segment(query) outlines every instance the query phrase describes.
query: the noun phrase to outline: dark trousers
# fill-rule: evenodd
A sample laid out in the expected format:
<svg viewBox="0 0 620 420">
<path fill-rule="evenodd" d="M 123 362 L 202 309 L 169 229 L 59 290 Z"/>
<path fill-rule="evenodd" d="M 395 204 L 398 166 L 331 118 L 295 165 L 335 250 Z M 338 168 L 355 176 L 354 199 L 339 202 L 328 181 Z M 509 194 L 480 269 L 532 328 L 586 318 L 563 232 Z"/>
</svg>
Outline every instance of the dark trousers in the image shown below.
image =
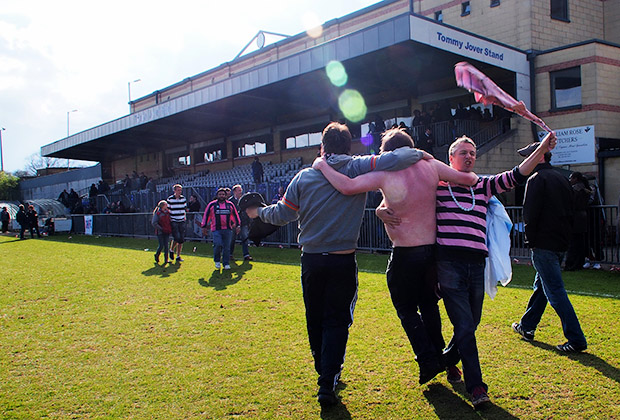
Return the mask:
<svg viewBox="0 0 620 420">
<path fill-rule="evenodd" d="M 468 262 L 450 260 L 452 261 L 437 261 L 437 268 L 438 281 L 448 316 L 454 328 L 454 334 L 444 353 L 447 365 L 455 365 L 461 359 L 466 388 L 470 394 L 478 385 L 488 389 L 487 385 L 483 383 L 475 334 L 481 319 L 484 296 L 484 273 L 485 265 L 484 260 Z"/>
<path fill-rule="evenodd" d="M 31 238 L 34 238 L 34 233 L 36 230 L 37 237 L 39 238 L 41 237 L 39 229 L 37 224 L 31 224 L 29 227 Z"/>
<path fill-rule="evenodd" d="M 587 252 L 587 248 L 586 243 L 587 235 L 586 231 L 581 233 L 572 233 L 571 239 L 567 255 L 566 254 L 565 270 L 571 271 L 576 270 L 582 269 L 585 262 Z"/>
<path fill-rule="evenodd" d="M 3 221 L 1 222 L 2 224 L 2 233 L 6 233 L 8 230 L 8 226 L 9 222 L 7 221 Z"/>
<path fill-rule="evenodd" d="M 310 345 L 315 364 L 315 369 L 319 375 L 318 386 L 334 389 L 340 375 L 344 361 L 349 328 L 353 321 L 353 314 L 357 298 L 357 267 L 355 254 L 340 255 L 336 254 L 315 254 L 303 253 L 301 257 L 301 277 L 303 296 L 306 312 L 306 321 Z"/>
<path fill-rule="evenodd" d="M 393 304 L 404 329 L 415 353 L 420 366 L 442 364 L 442 352 L 445 345 L 441 330 L 441 319 L 438 306 L 438 299 L 435 293 L 436 275 L 436 270 L 433 245 L 414 247 L 394 247 L 388 263 L 387 274 L 387 283 Z"/>
</svg>

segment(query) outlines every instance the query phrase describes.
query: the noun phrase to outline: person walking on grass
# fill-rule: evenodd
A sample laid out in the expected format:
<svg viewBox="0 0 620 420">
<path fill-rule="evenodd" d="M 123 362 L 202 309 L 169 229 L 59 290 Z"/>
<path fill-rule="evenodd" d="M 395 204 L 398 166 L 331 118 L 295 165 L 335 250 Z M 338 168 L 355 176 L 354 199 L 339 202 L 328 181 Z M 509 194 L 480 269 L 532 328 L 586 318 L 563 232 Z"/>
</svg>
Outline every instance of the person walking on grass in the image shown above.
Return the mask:
<svg viewBox="0 0 620 420">
<path fill-rule="evenodd" d="M 246 261 L 251 261 L 252 259 L 249 252 L 249 226 L 250 220 L 245 212 L 240 213 L 239 202 L 243 194 L 243 189 L 241 185 L 237 184 L 232 187 L 232 196 L 230 200 L 236 207 L 241 222 L 239 235 L 233 232 L 230 248 L 230 258 L 233 259 L 233 252 L 235 247 L 236 239 L 239 238 L 242 246 L 243 259 Z"/>
<path fill-rule="evenodd" d="M 181 254 L 185 237 L 186 225 L 186 220 L 187 200 L 182 194 L 183 187 L 179 184 L 175 184 L 173 188 L 174 193 L 166 199 L 169 208 L 171 223 L 171 229 L 172 239 L 169 251 L 170 262 L 173 262 L 175 253 L 176 253 L 176 262 L 182 262 Z"/>
<path fill-rule="evenodd" d="M 346 196 L 335 190 L 318 169 L 307 168 L 297 173 L 280 201 L 267 207 L 249 207 L 245 210 L 250 218 L 259 218 L 264 222 L 280 226 L 297 220 L 300 230 L 298 241 L 302 246 L 301 265 L 301 280 L 309 341 L 315 369 L 318 375 L 318 402 L 323 405 L 337 404 L 339 400 L 335 392 L 341 373 L 345 357 L 349 329 L 352 324 L 358 289 L 357 268 L 355 253 L 366 200 L 366 193 Z M 355 176 L 375 170 L 401 170 L 420 160 L 425 154 L 415 149 L 404 148 L 377 156 L 350 156 L 352 136 L 346 125 L 332 122 L 323 130 L 320 153 L 336 170 L 349 176 Z"/>
<path fill-rule="evenodd" d="M 213 237 L 213 249 L 215 267 L 218 271 L 223 263 L 223 270 L 230 270 L 230 259 L 231 241 L 234 233 L 240 234 L 240 219 L 238 213 L 234 204 L 227 200 L 227 188 L 219 188 L 216 194 L 216 199 L 208 203 L 204 213 L 201 227 L 206 238 L 210 230 Z"/>
<path fill-rule="evenodd" d="M 167 201 L 161 200 L 153 211 L 152 224 L 155 229 L 159 245 L 155 254 L 154 257 L 156 264 L 159 264 L 161 254 L 163 251 L 164 257 L 164 266 L 169 263 L 168 256 L 169 248 L 168 250 L 169 237 L 172 231 L 171 224 L 170 213 L 169 213 Z"/>
<path fill-rule="evenodd" d="M 526 311 L 519 321 L 512 324 L 512 329 L 527 341 L 532 341 L 537 327 L 548 303 L 553 307 L 560 319 L 564 335 L 568 341 L 555 347 L 562 353 L 578 353 L 587 349 L 587 342 L 574 309 L 566 292 L 561 272 L 561 265 L 570 242 L 574 214 L 573 207 L 573 191 L 569 181 L 550 165 L 551 153 L 547 153 L 538 160 L 534 175 L 529 178 L 526 185 L 523 206 L 523 215 L 526 241 L 531 250 L 531 259 L 536 272 L 533 287 L 533 292 L 528 302 Z M 530 145 L 518 151 L 523 155 L 531 154 L 534 146 Z"/>
</svg>

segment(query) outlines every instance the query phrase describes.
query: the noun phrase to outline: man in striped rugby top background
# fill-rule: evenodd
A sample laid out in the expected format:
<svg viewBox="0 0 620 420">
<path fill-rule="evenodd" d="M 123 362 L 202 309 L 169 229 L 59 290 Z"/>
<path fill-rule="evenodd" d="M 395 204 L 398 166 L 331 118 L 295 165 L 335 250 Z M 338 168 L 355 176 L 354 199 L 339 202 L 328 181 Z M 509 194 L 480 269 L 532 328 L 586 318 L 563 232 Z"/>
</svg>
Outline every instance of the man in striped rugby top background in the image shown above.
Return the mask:
<svg viewBox="0 0 620 420">
<path fill-rule="evenodd" d="M 173 189 L 174 193 L 167 198 L 171 221 L 172 235 L 172 239 L 170 247 L 170 261 L 172 262 L 175 252 L 177 256 L 175 261 L 182 262 L 181 254 L 185 236 L 187 200 L 182 194 L 183 187 L 179 184 L 174 184 Z"/>
</svg>

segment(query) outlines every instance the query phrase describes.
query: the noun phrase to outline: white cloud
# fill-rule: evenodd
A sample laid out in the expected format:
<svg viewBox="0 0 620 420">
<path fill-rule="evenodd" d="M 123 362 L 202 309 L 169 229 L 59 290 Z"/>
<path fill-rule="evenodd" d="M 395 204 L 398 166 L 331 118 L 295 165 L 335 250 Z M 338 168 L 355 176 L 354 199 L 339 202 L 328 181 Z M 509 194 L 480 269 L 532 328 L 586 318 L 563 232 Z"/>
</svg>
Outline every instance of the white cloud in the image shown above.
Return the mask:
<svg viewBox="0 0 620 420">
<path fill-rule="evenodd" d="M 5 169 L 11 171 L 22 169 L 28 156 L 39 151 L 40 147 L 65 137 L 67 128 L 66 111 L 79 109 L 70 115 L 71 133 L 82 131 L 120 117 L 128 112 L 127 82 L 140 78 L 141 82 L 131 84 L 132 100 L 232 60 L 259 30 L 295 35 L 306 30 L 308 16 L 316 16 L 315 22 L 324 22 L 350 13 L 375 2 L 371 0 L 339 2 L 300 0 L 294 2 L 281 0 L 247 0 L 225 1 L 181 0 L 174 2 L 155 0 L 88 2 L 81 0 L 32 0 L 20 2 L 4 2 L 0 14 L 0 126 L 7 127 L 3 134 L 3 144 Z"/>
</svg>

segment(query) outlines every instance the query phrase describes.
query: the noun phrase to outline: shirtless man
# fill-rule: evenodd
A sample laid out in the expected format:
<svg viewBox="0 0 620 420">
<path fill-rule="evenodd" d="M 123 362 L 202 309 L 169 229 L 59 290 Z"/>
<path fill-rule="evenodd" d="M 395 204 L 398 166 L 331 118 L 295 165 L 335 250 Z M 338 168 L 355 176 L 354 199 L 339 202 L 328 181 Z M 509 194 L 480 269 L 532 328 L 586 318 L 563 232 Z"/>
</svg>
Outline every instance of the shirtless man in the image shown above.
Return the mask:
<svg viewBox="0 0 620 420">
<path fill-rule="evenodd" d="M 434 286 L 435 282 L 435 271 L 434 260 L 436 236 L 436 222 L 435 207 L 437 183 L 441 180 L 469 186 L 477 183 L 478 177 L 472 172 L 459 172 L 437 160 L 423 160 L 401 171 L 368 173 L 352 179 L 334 170 L 318 157 L 312 167 L 320 170 L 335 188 L 343 194 L 348 195 L 380 189 L 384 196 L 385 203 L 401 221 L 398 227 L 386 225 L 387 232 L 394 245 L 387 267 L 387 282 L 393 304 L 417 357 L 420 373 L 419 384 L 426 383 L 445 370 L 442 353 L 445 344 L 441 332 L 441 323 Z M 403 147 L 413 147 L 413 141 L 408 134 L 396 128 L 387 131 L 382 138 L 381 153 Z"/>
</svg>

